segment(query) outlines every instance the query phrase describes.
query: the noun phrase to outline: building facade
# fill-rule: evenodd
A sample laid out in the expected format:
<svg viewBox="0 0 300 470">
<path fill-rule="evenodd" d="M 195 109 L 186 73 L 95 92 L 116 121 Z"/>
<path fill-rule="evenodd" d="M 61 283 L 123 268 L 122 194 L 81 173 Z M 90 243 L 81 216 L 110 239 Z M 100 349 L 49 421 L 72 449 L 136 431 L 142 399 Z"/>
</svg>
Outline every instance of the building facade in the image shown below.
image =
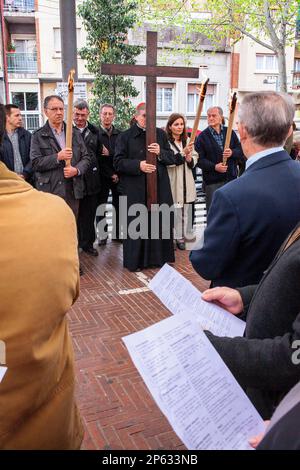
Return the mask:
<svg viewBox="0 0 300 470">
<path fill-rule="evenodd" d="M 31 131 L 42 125 L 44 121 L 42 105 L 45 96 L 61 91 L 60 84 L 62 80 L 59 0 L 0 0 L 1 10 L 1 42 L 0 97 L 5 102 L 12 102 L 18 105 L 22 111 L 25 127 Z M 193 127 L 199 96 L 199 88 L 202 80 L 208 77 L 210 79 L 200 125 L 201 130 L 206 126 L 206 109 L 214 105 L 222 106 L 227 117 L 230 92 L 237 89 L 240 100 L 246 92 L 278 88 L 278 69 L 275 55 L 268 50 L 246 38 L 242 39 L 232 50 L 225 41 L 216 52 L 207 39 L 195 35 L 190 37 L 188 45 L 200 43 L 202 52 L 189 56 L 189 66 L 199 68 L 199 80 L 158 78 L 157 89 L 157 126 L 164 127 L 168 116 L 173 112 L 179 112 L 187 116 L 188 127 Z M 187 66 L 187 56 L 181 53 L 185 43 L 174 46 L 173 40 L 178 33 L 175 28 L 159 31 L 158 56 L 160 64 Z M 287 48 L 287 61 L 289 92 L 293 93 L 297 103 L 300 87 L 300 50 L 296 43 L 296 47 Z M 90 96 L 93 78 L 88 72 L 82 59 L 78 55 L 78 79 L 81 83 L 83 96 Z M 146 45 L 146 30 L 151 28 L 151 24 L 130 31 L 128 39 L 131 44 Z M 134 83 L 139 92 L 139 96 L 133 100 L 134 105 L 145 100 L 145 77 L 134 77 Z M 79 17 L 76 22 L 77 34 L 77 49 L 85 45 L 86 33 Z M 145 52 L 137 58 L 137 64 L 145 64 Z"/>
</svg>

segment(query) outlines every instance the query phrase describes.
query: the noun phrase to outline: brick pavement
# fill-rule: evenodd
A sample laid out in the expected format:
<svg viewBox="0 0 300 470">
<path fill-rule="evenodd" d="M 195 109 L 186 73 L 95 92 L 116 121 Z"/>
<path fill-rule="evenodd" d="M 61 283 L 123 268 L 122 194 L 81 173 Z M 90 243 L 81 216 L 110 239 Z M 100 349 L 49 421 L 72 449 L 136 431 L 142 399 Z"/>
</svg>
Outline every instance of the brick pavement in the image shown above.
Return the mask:
<svg viewBox="0 0 300 470">
<path fill-rule="evenodd" d="M 109 241 L 106 247 L 99 247 L 99 257 L 94 258 L 84 254 L 80 255 L 85 274 L 81 277 L 81 295 L 69 314 L 76 360 L 77 398 L 85 426 L 85 437 L 82 449 L 105 449 L 180 450 L 185 448 L 154 402 L 144 383 L 132 362 L 122 341 L 122 337 L 151 325 L 169 316 L 170 312 L 163 306 L 153 293 L 147 290 L 143 273 L 149 280 L 158 270 L 151 269 L 138 273 L 130 273 L 122 267 L 122 245 Z M 177 250 L 175 268 L 201 290 L 208 286 L 192 269 L 188 259 L 188 253 Z M 138 292 L 130 291 L 139 288 Z"/>
</svg>

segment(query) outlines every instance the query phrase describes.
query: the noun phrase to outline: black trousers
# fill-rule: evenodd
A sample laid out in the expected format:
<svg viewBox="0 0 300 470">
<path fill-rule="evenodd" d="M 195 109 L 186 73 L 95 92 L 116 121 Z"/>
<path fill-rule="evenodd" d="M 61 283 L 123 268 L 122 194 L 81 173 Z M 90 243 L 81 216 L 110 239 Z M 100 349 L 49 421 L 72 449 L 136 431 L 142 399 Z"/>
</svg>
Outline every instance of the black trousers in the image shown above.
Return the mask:
<svg viewBox="0 0 300 470">
<path fill-rule="evenodd" d="M 94 247 L 92 246 L 96 238 L 95 225 L 95 217 L 99 199 L 99 193 L 92 195 L 86 195 L 82 200 L 81 198 L 79 206 L 78 223 L 78 235 L 79 245 L 83 250 Z"/>
<path fill-rule="evenodd" d="M 103 185 L 100 193 L 98 196 L 98 205 L 105 204 L 107 203 L 109 195 L 109 190 L 111 190 L 112 196 L 112 205 L 115 211 L 115 219 L 113 219 L 113 237 L 111 238 L 117 239 L 121 238 L 119 223 L 119 198 L 120 194 L 117 190 L 117 185 L 112 182 Z M 96 216 L 96 225 L 104 219 L 106 219 L 106 213 L 102 216 Z M 106 222 L 104 229 L 104 237 L 103 235 L 99 238 L 107 238 L 108 227 Z"/>
</svg>

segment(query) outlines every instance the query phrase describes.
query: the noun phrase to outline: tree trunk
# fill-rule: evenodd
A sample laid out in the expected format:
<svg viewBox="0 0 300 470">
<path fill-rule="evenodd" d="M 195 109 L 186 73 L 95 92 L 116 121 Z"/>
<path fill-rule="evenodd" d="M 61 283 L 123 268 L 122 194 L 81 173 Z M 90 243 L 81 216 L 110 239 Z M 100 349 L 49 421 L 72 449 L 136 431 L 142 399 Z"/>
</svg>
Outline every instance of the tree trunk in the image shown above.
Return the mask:
<svg viewBox="0 0 300 470">
<path fill-rule="evenodd" d="M 282 92 L 287 92 L 287 80 L 286 63 L 286 59 L 285 52 L 284 48 L 279 48 L 277 52 L 278 63 L 279 77 L 278 89 Z"/>
</svg>

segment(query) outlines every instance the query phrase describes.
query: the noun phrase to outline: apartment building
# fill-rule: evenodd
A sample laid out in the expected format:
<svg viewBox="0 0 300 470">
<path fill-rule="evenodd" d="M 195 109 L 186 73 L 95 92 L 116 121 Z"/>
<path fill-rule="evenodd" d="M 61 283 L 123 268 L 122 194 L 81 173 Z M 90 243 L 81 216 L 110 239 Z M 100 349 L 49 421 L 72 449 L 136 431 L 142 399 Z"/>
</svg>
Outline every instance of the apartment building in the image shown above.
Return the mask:
<svg viewBox="0 0 300 470">
<path fill-rule="evenodd" d="M 193 67 L 199 67 L 199 80 L 159 78 L 157 85 L 157 126 L 165 126 L 167 117 L 173 112 L 180 112 L 187 116 L 188 126 L 192 128 L 199 98 L 199 87 L 204 77 L 210 79 L 200 125 L 201 130 L 206 126 L 206 109 L 213 105 L 221 106 L 227 116 L 230 91 L 237 90 L 240 100 L 248 91 L 278 89 L 278 69 L 275 55 L 245 37 L 232 49 L 225 40 L 215 52 L 207 39 L 196 34 L 188 39 L 183 39 L 183 44 L 175 49 L 172 40 L 179 34 L 175 27 L 159 32 L 158 55 L 161 64 L 165 61 L 168 65 L 187 66 L 186 57 L 180 53 L 185 41 L 190 45 L 200 41 L 202 53 L 191 55 L 189 65 Z M 4 101 L 17 103 L 22 111 L 25 127 L 32 131 L 42 125 L 44 120 L 42 107 L 43 97 L 57 92 L 59 84 L 62 80 L 59 5 L 59 0 L 0 0 L 1 9 L 2 65 L 0 72 L 0 95 Z M 287 62 L 289 91 L 294 94 L 297 103 L 300 92 L 300 52 L 299 47 L 287 48 Z M 83 95 L 90 96 L 93 78 L 88 72 L 83 61 L 78 55 L 78 77 L 83 86 Z M 128 39 L 131 44 L 146 44 L 146 30 L 151 29 L 151 25 L 145 25 L 130 32 Z M 145 77 L 134 77 L 134 82 L 140 96 L 133 100 L 134 104 L 145 100 Z M 78 49 L 85 44 L 86 36 L 81 20 L 77 17 L 77 45 Z M 138 64 L 145 64 L 145 52 L 136 59 Z"/>
<path fill-rule="evenodd" d="M 1 0 L 1 17 L 3 50 L 2 59 L 2 65 L 4 85 L 4 90 L 3 94 L 6 102 L 12 102 L 18 105 L 22 111 L 25 127 L 31 131 L 41 126 L 44 120 L 42 109 L 43 98 L 50 94 L 56 93 L 58 83 L 62 81 L 59 6 L 59 0 Z M 82 60 L 78 57 L 78 64 L 79 80 L 90 85 L 93 80 L 85 68 Z M 86 37 L 79 19 L 77 19 L 77 47 L 81 47 Z"/>
</svg>

